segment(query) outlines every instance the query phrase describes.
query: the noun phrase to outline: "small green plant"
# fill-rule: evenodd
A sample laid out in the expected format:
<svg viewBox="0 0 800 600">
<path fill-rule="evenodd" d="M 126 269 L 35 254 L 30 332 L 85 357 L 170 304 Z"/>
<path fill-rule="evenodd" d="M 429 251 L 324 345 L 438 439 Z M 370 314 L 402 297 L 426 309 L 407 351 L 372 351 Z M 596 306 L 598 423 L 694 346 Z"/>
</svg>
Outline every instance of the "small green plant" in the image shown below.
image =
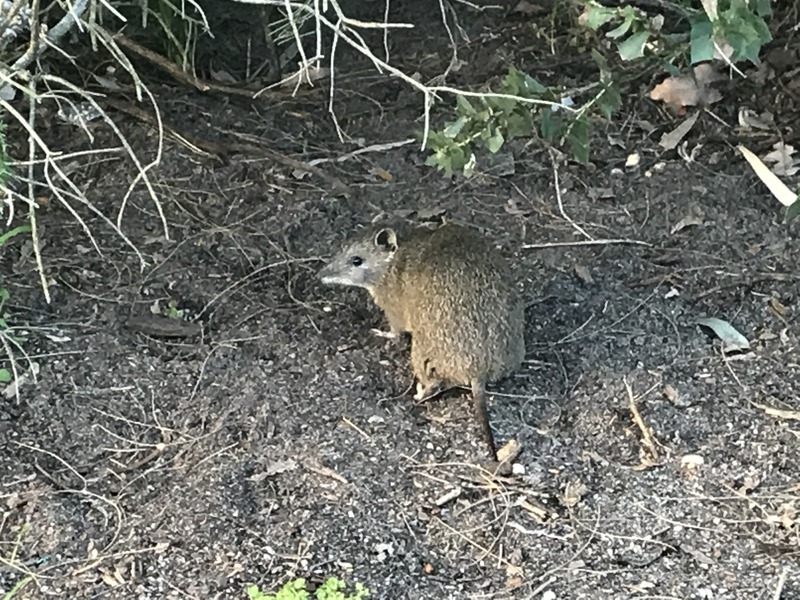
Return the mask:
<svg viewBox="0 0 800 600">
<path fill-rule="evenodd" d="M 497 153 L 508 139 L 539 134 L 548 143 L 559 145 L 568 143 L 575 158 L 585 164 L 589 154 L 589 110 L 596 106 L 607 118 L 620 105 L 620 96 L 606 63 L 598 53 L 593 51 L 592 55 L 600 69 L 601 76 L 596 95 L 578 111 L 568 110 L 571 100 L 564 98 L 529 75 L 512 66 L 500 82 L 499 95 L 477 95 L 473 101 L 462 95 L 456 96 L 456 120 L 448 122 L 442 130 L 429 132 L 428 144 L 432 152 L 425 163 L 449 175 L 460 170 L 468 178 L 474 171 L 477 160 L 475 153 L 480 146 L 492 154 Z M 545 101 L 541 103 L 528 103 L 524 99 Z"/>
<path fill-rule="evenodd" d="M 615 7 L 604 6 L 593 0 L 583 1 L 585 9 L 582 21 L 585 26 L 593 30 L 599 30 L 608 24 L 616 25 L 604 35 L 615 42 L 621 59 L 628 61 L 644 57 L 648 46 L 656 55 L 687 54 L 691 65 L 714 59 L 717 52 L 722 49 L 733 64 L 745 59 L 755 63 L 762 47 L 772 40 L 767 21 L 771 14 L 770 0 L 712 0 L 702 3 L 694 0 L 672 3 L 670 15 L 676 13 L 682 18 L 668 34 L 663 33 L 666 16 L 662 13 L 651 14 L 630 5 Z M 680 29 L 684 21 L 686 29 Z"/>
<path fill-rule="evenodd" d="M 167 305 L 163 310 L 164 315 L 170 318 L 175 319 L 181 319 L 185 317 L 187 311 L 178 308 L 178 302 L 174 299 L 170 299 Z"/>
<path fill-rule="evenodd" d="M 317 588 L 313 597 L 317 600 L 362 600 L 369 596 L 369 590 L 357 581 L 354 585 L 355 591 L 350 595 L 346 595 L 344 591 L 346 587 L 345 582 L 335 577 L 329 577 L 324 584 Z M 306 579 L 298 578 L 288 582 L 275 594 L 266 594 L 260 591 L 258 586 L 254 585 L 247 588 L 247 593 L 249 600 L 307 600 L 310 596 L 306 589 Z"/>
</svg>

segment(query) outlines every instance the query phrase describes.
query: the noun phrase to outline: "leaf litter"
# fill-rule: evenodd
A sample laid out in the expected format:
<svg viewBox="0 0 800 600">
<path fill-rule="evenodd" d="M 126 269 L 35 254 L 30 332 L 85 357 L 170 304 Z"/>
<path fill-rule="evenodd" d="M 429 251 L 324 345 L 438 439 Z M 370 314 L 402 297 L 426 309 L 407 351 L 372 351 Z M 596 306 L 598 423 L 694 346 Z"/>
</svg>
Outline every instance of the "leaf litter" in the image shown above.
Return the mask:
<svg viewBox="0 0 800 600">
<path fill-rule="evenodd" d="M 704 326 L 712 330 L 717 337 L 723 342 L 723 350 L 725 353 L 750 350 L 750 345 L 749 340 L 729 323 L 719 318 L 712 317 L 710 318 L 702 318 L 697 321 L 699 325 Z"/>
</svg>

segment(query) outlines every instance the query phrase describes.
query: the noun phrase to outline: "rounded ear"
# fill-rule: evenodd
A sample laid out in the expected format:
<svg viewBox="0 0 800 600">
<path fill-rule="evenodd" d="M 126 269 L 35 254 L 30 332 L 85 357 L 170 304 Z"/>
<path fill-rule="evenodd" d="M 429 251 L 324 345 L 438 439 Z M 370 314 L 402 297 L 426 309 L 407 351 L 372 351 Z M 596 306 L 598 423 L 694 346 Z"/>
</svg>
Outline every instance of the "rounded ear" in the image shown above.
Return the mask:
<svg viewBox="0 0 800 600">
<path fill-rule="evenodd" d="M 388 252 L 395 252 L 397 249 L 397 243 L 396 234 L 394 230 L 390 228 L 384 228 L 377 232 L 374 239 L 375 245 L 382 250 Z"/>
</svg>

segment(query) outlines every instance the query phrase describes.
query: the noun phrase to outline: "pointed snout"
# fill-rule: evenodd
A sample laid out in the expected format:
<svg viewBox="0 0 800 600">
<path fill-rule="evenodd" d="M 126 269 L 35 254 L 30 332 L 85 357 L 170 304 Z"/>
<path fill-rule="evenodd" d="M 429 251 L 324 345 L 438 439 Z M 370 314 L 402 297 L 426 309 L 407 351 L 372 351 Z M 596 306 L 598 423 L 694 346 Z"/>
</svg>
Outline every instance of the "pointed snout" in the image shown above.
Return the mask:
<svg viewBox="0 0 800 600">
<path fill-rule="evenodd" d="M 317 277 L 322 283 L 327 284 L 333 283 L 334 271 L 333 273 L 332 265 L 328 264 L 318 271 Z"/>
</svg>

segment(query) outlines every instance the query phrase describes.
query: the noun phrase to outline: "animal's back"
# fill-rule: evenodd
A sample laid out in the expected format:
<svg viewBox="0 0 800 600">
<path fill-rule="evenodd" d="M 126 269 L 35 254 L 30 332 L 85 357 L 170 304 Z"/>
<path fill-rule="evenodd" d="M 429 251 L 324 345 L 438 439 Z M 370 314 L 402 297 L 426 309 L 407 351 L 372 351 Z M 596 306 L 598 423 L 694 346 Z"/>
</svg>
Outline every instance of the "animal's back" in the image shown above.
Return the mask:
<svg viewBox="0 0 800 600">
<path fill-rule="evenodd" d="M 378 301 L 383 295 L 390 303 L 401 302 L 408 330 L 412 335 L 415 370 L 422 368 L 434 371 L 436 377 L 466 386 L 478 379 L 488 381 L 500 379 L 518 368 L 524 357 L 524 319 L 522 302 L 505 259 L 483 236 L 468 228 L 455 225 L 445 225 L 436 230 L 414 232 L 407 241 L 399 240 L 398 255 L 386 275 L 384 289 L 375 290 Z"/>
</svg>

